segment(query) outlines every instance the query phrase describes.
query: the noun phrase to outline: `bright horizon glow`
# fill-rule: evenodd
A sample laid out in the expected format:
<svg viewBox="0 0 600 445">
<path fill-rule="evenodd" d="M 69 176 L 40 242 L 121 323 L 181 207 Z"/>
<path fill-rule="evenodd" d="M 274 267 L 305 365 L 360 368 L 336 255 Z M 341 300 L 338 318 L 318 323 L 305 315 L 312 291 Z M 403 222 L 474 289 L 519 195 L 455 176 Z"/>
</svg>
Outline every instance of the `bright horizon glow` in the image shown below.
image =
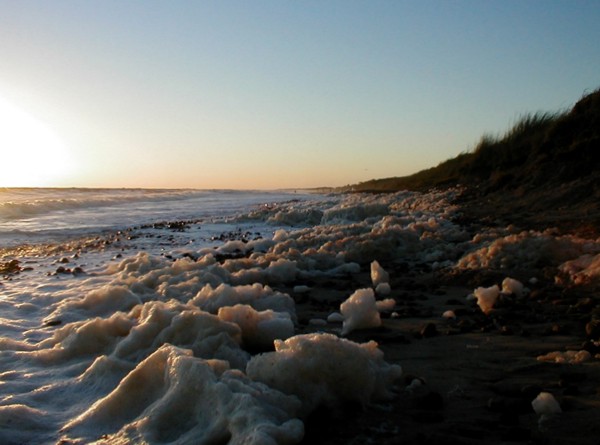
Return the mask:
<svg viewBox="0 0 600 445">
<path fill-rule="evenodd" d="M 2 150 L 0 169 L 0 187 L 45 187 L 54 185 L 56 181 L 60 182 L 64 175 L 67 175 L 72 166 L 66 149 L 62 141 L 58 137 L 47 125 L 20 109 L 0 98 L 0 146 Z"/>
<path fill-rule="evenodd" d="M 398 1 L 310 0 L 299 2 L 224 0 L 216 2 L 88 0 L 33 0 L 25 2 L 3 2 L 0 18 L 0 96 L 30 117 L 15 124 L 17 112 L 3 112 L 1 118 L 6 129 L 0 148 L 0 185 L 83 187 L 116 187 L 223 189 L 266 189 L 341 186 L 379 178 L 408 175 L 436 165 L 474 147 L 484 133 L 503 133 L 521 114 L 568 109 L 583 95 L 600 87 L 600 3 L 557 0 L 542 3 L 517 0 Z"/>
</svg>

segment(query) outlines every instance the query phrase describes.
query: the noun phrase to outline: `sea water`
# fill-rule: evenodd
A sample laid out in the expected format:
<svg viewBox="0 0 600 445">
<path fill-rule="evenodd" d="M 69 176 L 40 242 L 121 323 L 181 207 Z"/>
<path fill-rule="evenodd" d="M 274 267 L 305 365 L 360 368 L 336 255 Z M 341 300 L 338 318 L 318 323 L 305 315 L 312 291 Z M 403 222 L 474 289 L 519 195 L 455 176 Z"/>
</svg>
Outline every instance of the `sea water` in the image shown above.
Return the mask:
<svg viewBox="0 0 600 445">
<path fill-rule="evenodd" d="M 482 229 L 477 233 L 454 222 L 458 209 L 451 203 L 458 190 L 422 194 L 411 192 L 377 195 L 318 195 L 305 193 L 167 190 L 3 189 L 0 200 L 0 444 L 167 443 L 294 444 L 303 441 L 303 420 L 320 406 L 332 408 L 351 402 L 364 405 L 389 400 L 401 374 L 400 363 L 387 363 L 376 342 L 358 344 L 343 338 L 353 319 L 381 320 L 374 310 L 394 311 L 395 288 L 386 285 L 385 299 L 379 295 L 381 268 L 400 263 L 412 273 L 450 268 L 502 267 L 509 261 L 525 269 L 541 259 L 557 265 L 564 262 L 565 279 L 583 279 L 600 257 L 600 241 L 536 232 L 516 232 L 511 228 Z M 378 271 L 370 288 L 351 291 L 336 317 L 324 312 L 317 323 L 309 323 L 298 315 L 299 302 L 318 294 L 318 280 L 350 280 L 369 269 Z M 361 295 L 370 297 L 369 311 L 354 303 L 350 316 L 345 309 Z"/>
<path fill-rule="evenodd" d="M 271 205 L 275 203 L 293 200 L 308 199 L 309 195 L 305 193 L 213 190 L 108 189 L 6 188 L 0 190 L 0 246 L 7 247 L 21 244 L 54 242 L 92 234 L 99 234 L 162 221 L 201 220 L 223 221 L 228 218 L 244 212 L 257 205 Z"/>
</svg>

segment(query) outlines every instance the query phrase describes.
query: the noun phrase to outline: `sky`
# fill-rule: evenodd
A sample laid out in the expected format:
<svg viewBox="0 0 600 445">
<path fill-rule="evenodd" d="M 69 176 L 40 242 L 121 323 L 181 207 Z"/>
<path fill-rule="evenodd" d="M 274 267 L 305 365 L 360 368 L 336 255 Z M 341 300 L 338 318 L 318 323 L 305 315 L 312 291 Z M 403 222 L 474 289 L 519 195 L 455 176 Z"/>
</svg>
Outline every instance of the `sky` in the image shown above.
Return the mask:
<svg viewBox="0 0 600 445">
<path fill-rule="evenodd" d="M 102 0 L 54 1 L 0 0 L 0 186 L 123 187 L 229 189 L 261 189 L 341 186 L 378 178 L 409 175 L 473 148 L 484 134 L 503 134 L 523 113 L 567 110 L 583 95 L 600 87 L 600 2 L 593 0 L 449 0 L 445 1 L 363 0 L 262 0 L 168 1 Z"/>
</svg>

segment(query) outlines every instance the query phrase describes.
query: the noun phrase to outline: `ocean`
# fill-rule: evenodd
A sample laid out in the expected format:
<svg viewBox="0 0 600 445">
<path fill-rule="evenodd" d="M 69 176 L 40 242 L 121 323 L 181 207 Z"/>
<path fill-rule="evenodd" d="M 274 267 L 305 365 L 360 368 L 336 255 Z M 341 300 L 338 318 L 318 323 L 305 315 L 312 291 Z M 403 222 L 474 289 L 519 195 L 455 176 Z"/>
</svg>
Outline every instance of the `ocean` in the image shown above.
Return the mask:
<svg viewBox="0 0 600 445">
<path fill-rule="evenodd" d="M 24 244 L 52 243 L 89 235 L 108 233 L 157 222 L 190 220 L 223 222 L 230 218 L 259 206 L 294 200 L 304 200 L 316 197 L 307 193 L 213 190 L 108 189 L 60 188 L 0 188 L 0 246 L 9 247 Z"/>
<path fill-rule="evenodd" d="M 401 363 L 388 363 L 376 342 L 357 343 L 346 338 L 352 331 L 382 326 L 382 319 L 399 320 L 395 310 L 401 289 L 395 289 L 386 268 L 408 276 L 445 269 L 503 268 L 510 262 L 526 270 L 542 260 L 559 263 L 600 254 L 600 242 L 536 232 L 515 232 L 513 227 L 468 229 L 455 222 L 459 209 L 451 203 L 460 189 L 428 193 L 404 192 L 377 195 L 242 191 L 70 189 L 4 189 L 0 191 L 0 444 L 125 444 L 303 444 L 304 421 L 321 406 L 333 409 L 349 403 L 365 407 L 375 402 L 383 407 L 400 389 Z M 576 279 L 586 265 L 564 269 Z"/>
</svg>

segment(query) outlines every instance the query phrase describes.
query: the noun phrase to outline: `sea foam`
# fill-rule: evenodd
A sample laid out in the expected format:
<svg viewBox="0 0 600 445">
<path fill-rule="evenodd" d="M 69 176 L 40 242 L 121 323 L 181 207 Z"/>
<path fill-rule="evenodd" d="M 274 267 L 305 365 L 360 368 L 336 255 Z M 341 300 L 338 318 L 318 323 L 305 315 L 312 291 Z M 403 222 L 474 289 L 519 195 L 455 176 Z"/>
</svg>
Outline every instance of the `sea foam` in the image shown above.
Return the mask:
<svg viewBox="0 0 600 445">
<path fill-rule="evenodd" d="M 454 222 L 455 207 L 450 203 L 456 190 L 424 194 L 409 192 L 380 195 L 339 195 L 310 197 L 287 194 L 266 203 L 264 194 L 212 193 L 220 198 L 208 210 L 192 211 L 208 194 L 185 192 L 169 201 L 180 215 L 195 217 L 194 223 L 146 224 L 137 219 L 135 226 L 106 235 L 97 234 L 92 244 L 60 244 L 33 252 L 24 248 L 18 259 L 34 269 L 16 274 L 2 283 L 2 329 L 0 333 L 0 442 L 53 444 L 60 440 L 76 443 L 206 443 L 295 444 L 303 441 L 303 421 L 321 406 L 332 409 L 349 404 L 362 406 L 396 397 L 394 386 L 403 373 L 400 364 L 387 362 L 376 342 L 357 343 L 342 337 L 356 330 L 386 325 L 379 312 L 393 311 L 400 291 L 382 265 L 400 265 L 406 272 L 521 267 L 550 264 L 560 269 L 560 280 L 595 280 L 600 241 L 542 232 L 513 232 L 507 229 L 486 229 L 473 236 Z M 320 301 L 319 279 L 343 297 L 317 315 L 299 313 L 297 303 Z M 483 311 L 490 314 L 501 291 L 499 286 L 475 290 Z M 526 292 L 521 282 L 511 278 L 502 282 L 502 293 L 518 298 Z M 149 210 L 142 219 L 167 213 L 154 198 L 143 201 Z M 120 224 L 128 221 L 126 204 L 115 217 Z M 58 267 L 82 268 L 82 274 L 57 272 Z M 539 360 L 570 360 L 570 356 L 550 355 Z M 95 213 L 99 219 L 108 207 L 104 206 Z M 336 286 L 361 281 L 356 287 Z M 340 312 L 326 316 L 340 304 Z"/>
</svg>

